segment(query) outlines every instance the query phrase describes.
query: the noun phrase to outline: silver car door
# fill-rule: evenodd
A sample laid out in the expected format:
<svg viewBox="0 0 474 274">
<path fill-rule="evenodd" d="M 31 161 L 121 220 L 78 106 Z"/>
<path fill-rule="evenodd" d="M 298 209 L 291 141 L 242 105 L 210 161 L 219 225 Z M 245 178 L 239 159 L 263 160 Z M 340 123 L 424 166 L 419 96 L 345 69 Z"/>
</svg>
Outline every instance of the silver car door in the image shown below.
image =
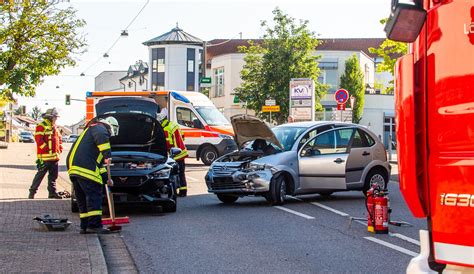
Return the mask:
<svg viewBox="0 0 474 274">
<path fill-rule="evenodd" d="M 298 158 L 299 164 L 299 174 L 301 193 L 315 191 L 323 189 L 346 189 L 346 176 L 345 172 L 348 155 L 348 145 L 354 128 L 344 128 L 342 129 L 335 129 L 324 132 L 318 135 L 306 143 L 299 152 Z"/>
<path fill-rule="evenodd" d="M 369 165 L 373 158 L 373 154 L 366 137 L 360 129 L 356 129 L 351 140 L 350 151 L 346 167 L 346 176 L 348 188 L 351 186 L 356 187 L 362 186 L 362 175 L 365 168 Z"/>
</svg>

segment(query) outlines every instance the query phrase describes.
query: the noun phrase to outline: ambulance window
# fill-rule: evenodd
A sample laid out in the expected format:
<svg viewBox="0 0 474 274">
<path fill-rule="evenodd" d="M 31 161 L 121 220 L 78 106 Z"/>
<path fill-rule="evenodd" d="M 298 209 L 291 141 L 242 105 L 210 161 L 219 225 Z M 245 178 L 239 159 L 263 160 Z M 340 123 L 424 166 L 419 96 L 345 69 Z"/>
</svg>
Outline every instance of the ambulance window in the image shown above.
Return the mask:
<svg viewBox="0 0 474 274">
<path fill-rule="evenodd" d="M 194 113 L 192 110 L 186 108 L 178 107 L 176 110 L 177 118 L 177 122 L 179 125 L 188 127 L 195 128 L 203 129 L 204 127 L 199 119 Z"/>
</svg>

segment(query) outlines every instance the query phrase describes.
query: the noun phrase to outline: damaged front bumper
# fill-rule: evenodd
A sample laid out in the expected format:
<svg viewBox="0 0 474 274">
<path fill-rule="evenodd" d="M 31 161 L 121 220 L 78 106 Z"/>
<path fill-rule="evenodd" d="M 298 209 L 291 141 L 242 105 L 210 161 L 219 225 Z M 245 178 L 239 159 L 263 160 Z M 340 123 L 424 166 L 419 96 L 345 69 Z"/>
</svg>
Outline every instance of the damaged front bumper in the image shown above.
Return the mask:
<svg viewBox="0 0 474 274">
<path fill-rule="evenodd" d="M 208 189 L 208 192 L 218 194 L 228 194 L 251 195 L 257 195 L 269 192 L 270 188 L 271 179 L 273 175 L 271 170 L 267 169 L 254 171 L 235 171 L 234 173 L 226 175 L 216 174 L 210 171 L 206 174 L 205 178 Z"/>
</svg>

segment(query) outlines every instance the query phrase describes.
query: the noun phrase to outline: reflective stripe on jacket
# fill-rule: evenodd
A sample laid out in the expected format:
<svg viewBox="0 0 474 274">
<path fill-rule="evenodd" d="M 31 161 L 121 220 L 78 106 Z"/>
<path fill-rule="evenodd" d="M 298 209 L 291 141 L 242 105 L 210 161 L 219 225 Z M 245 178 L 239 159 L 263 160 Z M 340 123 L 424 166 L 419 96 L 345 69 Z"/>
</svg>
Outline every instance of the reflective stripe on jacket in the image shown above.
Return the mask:
<svg viewBox="0 0 474 274">
<path fill-rule="evenodd" d="M 184 138 L 182 133 L 177 123 L 167 120 L 169 119 L 164 119 L 161 125 L 162 125 L 165 135 L 167 146 L 167 148 L 168 152 L 171 148 L 176 147 L 181 149 L 182 151 L 178 155 L 174 156 L 174 160 L 181 160 L 189 156 L 186 147 L 184 143 Z"/>
<path fill-rule="evenodd" d="M 56 127 L 52 125 L 48 119 L 44 119 L 43 121 L 36 126 L 35 134 L 35 138 L 37 149 L 37 158 L 46 161 L 59 161 L 59 157 L 62 150 L 62 140 L 60 135 Z"/>
<path fill-rule="evenodd" d="M 96 123 L 88 127 L 77 139 L 67 157 L 68 176 L 78 176 L 88 180 L 103 184 L 101 174 L 107 171 L 103 166 L 103 159 L 111 158 L 110 135 L 105 125 L 101 123 Z"/>
</svg>

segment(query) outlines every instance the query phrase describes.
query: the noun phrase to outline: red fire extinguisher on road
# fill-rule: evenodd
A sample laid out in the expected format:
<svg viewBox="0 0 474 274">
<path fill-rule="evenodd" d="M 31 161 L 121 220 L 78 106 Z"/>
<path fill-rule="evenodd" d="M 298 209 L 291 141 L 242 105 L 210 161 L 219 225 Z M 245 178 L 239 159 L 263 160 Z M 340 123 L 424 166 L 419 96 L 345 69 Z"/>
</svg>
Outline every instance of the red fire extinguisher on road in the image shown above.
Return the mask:
<svg viewBox="0 0 474 274">
<path fill-rule="evenodd" d="M 388 216 L 389 218 L 388 211 L 388 198 L 385 193 L 386 192 L 381 191 L 382 192 L 379 192 L 377 198 L 376 196 L 374 200 L 375 208 L 374 214 L 375 222 L 375 233 L 378 234 L 388 234 L 388 225 L 389 221 Z"/>
<path fill-rule="evenodd" d="M 380 186 L 374 184 L 367 192 L 366 205 L 368 212 L 368 231 L 373 233 L 380 234 L 388 234 L 389 214 L 389 202 L 388 193 L 382 190 Z"/>
<path fill-rule="evenodd" d="M 375 232 L 374 223 L 375 223 L 374 214 L 374 196 L 374 188 L 372 187 L 367 191 L 366 202 L 366 206 L 368 213 L 367 221 L 368 232 Z"/>
</svg>

